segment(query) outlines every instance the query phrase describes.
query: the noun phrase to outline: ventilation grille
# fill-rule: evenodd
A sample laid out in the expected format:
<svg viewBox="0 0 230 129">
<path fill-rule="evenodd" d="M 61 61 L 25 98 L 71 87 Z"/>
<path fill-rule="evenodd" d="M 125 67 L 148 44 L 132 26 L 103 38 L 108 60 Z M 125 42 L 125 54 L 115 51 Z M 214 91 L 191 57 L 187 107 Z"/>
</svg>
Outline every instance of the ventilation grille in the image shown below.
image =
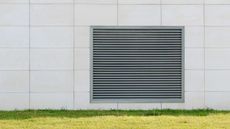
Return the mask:
<svg viewBox="0 0 230 129">
<path fill-rule="evenodd" d="M 182 47 L 183 37 L 183 27 L 92 27 L 91 34 L 92 32 L 92 41 L 93 45 L 92 50 L 92 81 L 91 96 L 93 101 L 106 101 L 110 102 L 117 101 L 117 102 L 124 101 L 128 102 L 143 101 L 159 102 L 178 101 L 176 102 L 182 101 L 183 95 L 183 80 L 182 76 L 183 72 L 183 51 Z"/>
</svg>

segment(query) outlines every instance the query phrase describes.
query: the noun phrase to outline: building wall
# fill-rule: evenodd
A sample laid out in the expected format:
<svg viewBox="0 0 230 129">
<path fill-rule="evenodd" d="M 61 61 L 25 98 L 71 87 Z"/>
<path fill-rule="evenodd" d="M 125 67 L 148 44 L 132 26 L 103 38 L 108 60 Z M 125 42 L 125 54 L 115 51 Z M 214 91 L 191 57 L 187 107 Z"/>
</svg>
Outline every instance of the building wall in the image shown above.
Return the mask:
<svg viewBox="0 0 230 129">
<path fill-rule="evenodd" d="M 220 109 L 230 109 L 230 13 L 230 0 L 29 0 L 0 0 L 0 110 L 27 109 L 129 109 L 166 109 L 164 108 L 179 109 L 207 108 Z M 172 26 L 185 26 L 185 103 L 89 103 L 89 25 L 117 25 Z"/>
</svg>

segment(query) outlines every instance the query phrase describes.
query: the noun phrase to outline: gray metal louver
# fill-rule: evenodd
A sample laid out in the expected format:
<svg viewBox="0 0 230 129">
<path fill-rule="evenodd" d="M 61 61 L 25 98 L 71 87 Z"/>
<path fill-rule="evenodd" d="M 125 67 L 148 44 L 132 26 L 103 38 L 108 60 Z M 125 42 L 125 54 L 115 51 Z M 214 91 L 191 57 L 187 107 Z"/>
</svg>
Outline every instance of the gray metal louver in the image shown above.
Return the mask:
<svg viewBox="0 0 230 129">
<path fill-rule="evenodd" d="M 183 102 L 184 95 L 183 78 L 183 62 L 184 50 L 183 46 L 184 42 L 184 27 L 140 27 L 130 27 L 114 26 L 110 27 L 106 26 L 93 26 L 91 29 L 91 40 L 92 44 L 91 49 L 91 101 L 94 102 Z"/>
</svg>

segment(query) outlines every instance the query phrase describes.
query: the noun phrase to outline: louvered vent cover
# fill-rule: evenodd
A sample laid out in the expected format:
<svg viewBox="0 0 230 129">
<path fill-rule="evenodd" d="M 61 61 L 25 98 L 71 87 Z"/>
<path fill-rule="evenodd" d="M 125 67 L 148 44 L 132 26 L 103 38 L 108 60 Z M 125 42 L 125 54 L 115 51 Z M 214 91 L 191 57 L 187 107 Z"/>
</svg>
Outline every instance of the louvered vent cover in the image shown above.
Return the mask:
<svg viewBox="0 0 230 129">
<path fill-rule="evenodd" d="M 183 43 L 184 31 L 183 27 L 107 27 L 95 26 L 91 28 L 91 38 L 92 42 L 91 65 L 91 98 L 92 102 L 183 102 Z"/>
</svg>

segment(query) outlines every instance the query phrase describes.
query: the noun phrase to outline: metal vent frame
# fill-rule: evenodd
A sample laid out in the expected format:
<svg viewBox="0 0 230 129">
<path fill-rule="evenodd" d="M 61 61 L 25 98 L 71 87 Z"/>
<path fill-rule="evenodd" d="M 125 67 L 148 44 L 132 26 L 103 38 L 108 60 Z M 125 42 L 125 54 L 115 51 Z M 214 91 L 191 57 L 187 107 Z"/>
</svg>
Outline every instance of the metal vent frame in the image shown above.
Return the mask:
<svg viewBox="0 0 230 129">
<path fill-rule="evenodd" d="M 90 67 L 90 97 L 90 103 L 184 103 L 185 99 L 185 91 L 184 84 L 185 86 L 184 80 L 185 70 L 185 27 L 183 26 L 90 26 Z M 182 51 L 181 58 L 181 98 L 179 99 L 118 99 L 94 99 L 93 96 L 93 49 L 94 51 L 93 44 L 93 30 L 95 29 L 181 29 L 181 53 Z"/>
</svg>

